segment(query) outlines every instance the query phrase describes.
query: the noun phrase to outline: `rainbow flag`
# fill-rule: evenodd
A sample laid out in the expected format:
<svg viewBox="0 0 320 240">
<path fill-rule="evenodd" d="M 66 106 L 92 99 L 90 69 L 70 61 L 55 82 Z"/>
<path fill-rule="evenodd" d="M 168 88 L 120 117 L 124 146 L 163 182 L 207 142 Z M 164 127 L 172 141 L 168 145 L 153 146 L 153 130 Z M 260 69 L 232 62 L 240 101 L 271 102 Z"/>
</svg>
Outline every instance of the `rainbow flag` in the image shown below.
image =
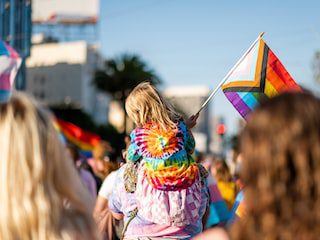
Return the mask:
<svg viewBox="0 0 320 240">
<path fill-rule="evenodd" d="M 242 189 L 237 195 L 235 201 L 235 202 L 230 213 L 230 216 L 228 221 L 227 224 L 229 226 L 235 221 L 237 220 L 235 219 L 242 218 L 246 213 L 244 199 L 244 193 Z"/>
<path fill-rule="evenodd" d="M 62 133 L 64 137 L 65 137 L 67 141 L 77 146 L 81 151 L 83 153 L 88 156 L 92 154 L 91 153 L 93 149 L 101 140 L 99 136 L 95 134 L 88 132 L 73 124 L 68 122 L 66 122 L 60 119 L 55 119 L 54 123 L 54 127 L 57 129 L 60 134 Z"/>
<path fill-rule="evenodd" d="M 15 77 L 21 64 L 21 59 L 18 53 L 12 48 L 3 41 L 0 40 L 0 103 L 7 102 L 9 99 L 11 95 Z"/>
<path fill-rule="evenodd" d="M 245 119 L 251 111 L 262 101 L 265 99 L 271 98 L 281 93 L 288 91 L 301 91 L 301 89 L 293 79 L 273 52 L 261 38 L 249 52 L 247 55 L 222 86 L 222 90 L 228 99 L 242 116 Z"/>
<path fill-rule="evenodd" d="M 53 118 L 52 121 L 54 129 L 57 131 L 59 138 L 59 139 L 61 142 L 62 143 L 65 145 L 66 145 L 67 141 L 61 130 L 61 129 L 58 123 L 56 118 Z"/>
</svg>

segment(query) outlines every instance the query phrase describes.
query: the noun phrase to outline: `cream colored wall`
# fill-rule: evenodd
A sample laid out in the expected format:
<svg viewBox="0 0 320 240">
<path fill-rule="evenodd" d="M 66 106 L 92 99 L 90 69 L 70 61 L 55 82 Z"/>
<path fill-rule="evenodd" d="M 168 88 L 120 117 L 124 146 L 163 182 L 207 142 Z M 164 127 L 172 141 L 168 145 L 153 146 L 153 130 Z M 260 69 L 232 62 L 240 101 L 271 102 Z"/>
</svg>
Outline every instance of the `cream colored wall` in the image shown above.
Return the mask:
<svg viewBox="0 0 320 240">
<path fill-rule="evenodd" d="M 97 91 L 92 83 L 93 76 L 96 68 L 100 66 L 102 61 L 96 46 L 89 46 L 84 40 L 79 42 L 49 43 L 33 46 L 31 50 L 31 55 L 26 64 L 28 69 L 27 76 L 26 91 L 47 104 L 58 104 L 71 102 L 81 107 L 95 119 L 99 123 L 107 123 L 107 114 L 109 99 L 105 94 Z"/>
<path fill-rule="evenodd" d="M 99 0 L 32 0 L 33 11 L 32 12 L 32 20 L 46 20 L 50 16 L 54 14 L 63 14 L 78 15 L 82 15 L 97 16 L 99 12 Z"/>
</svg>

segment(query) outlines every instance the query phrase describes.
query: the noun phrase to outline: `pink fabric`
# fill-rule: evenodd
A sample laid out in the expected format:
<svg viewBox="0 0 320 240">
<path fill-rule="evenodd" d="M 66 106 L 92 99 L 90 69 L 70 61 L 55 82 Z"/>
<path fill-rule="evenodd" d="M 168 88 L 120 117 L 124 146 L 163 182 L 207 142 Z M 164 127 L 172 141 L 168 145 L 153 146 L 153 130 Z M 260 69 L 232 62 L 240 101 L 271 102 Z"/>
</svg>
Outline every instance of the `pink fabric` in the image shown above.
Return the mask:
<svg viewBox="0 0 320 240">
<path fill-rule="evenodd" d="M 195 183 L 188 188 L 177 191 L 165 191 L 156 189 L 152 187 L 144 176 L 142 169 L 139 173 L 137 183 L 136 195 L 139 212 L 139 214 L 149 221 L 159 224 L 171 226 L 184 226 L 196 222 L 197 219 L 201 218 L 199 215 L 199 210 L 201 203 L 201 189 L 202 189 L 200 176 L 198 175 Z"/>
<path fill-rule="evenodd" d="M 191 224 L 179 227 L 178 226 L 162 225 L 149 221 L 142 217 L 139 208 L 137 216 L 130 222 L 126 234 L 126 238 L 130 239 L 130 237 L 134 239 L 140 237 L 170 237 L 174 239 L 178 239 L 183 238 L 190 239 L 194 236 L 198 234 L 202 231 L 202 217 L 205 211 L 208 206 L 209 194 L 206 181 L 205 180 L 205 185 L 200 188 L 201 194 L 201 205 L 198 211 L 200 217 L 193 222 Z M 137 207 L 137 198 L 136 193 L 130 193 L 126 192 L 124 184 L 124 171 L 127 165 L 125 165 L 118 170 L 116 184 L 112 194 L 108 202 L 111 210 L 116 213 L 120 213 L 124 214 L 124 223 L 126 223 L 130 217 L 131 211 Z M 150 210 L 150 205 L 146 207 Z"/>
<path fill-rule="evenodd" d="M 4 42 L 3 42 L 9 53 L 10 57 L 16 59 L 20 58 L 19 54 L 9 45 Z"/>
<path fill-rule="evenodd" d="M 222 201 L 223 199 L 219 189 L 218 188 L 217 183 L 213 176 L 210 174 L 209 174 L 207 179 L 208 181 L 208 186 L 211 198 L 211 202 L 215 202 Z"/>
<path fill-rule="evenodd" d="M 153 225 L 136 226 L 136 228 L 128 229 L 126 236 L 124 239 L 136 239 L 142 236 L 155 237 L 155 238 L 165 236 L 172 238 L 172 240 L 179 239 L 190 239 L 190 235 L 187 233 L 185 233 L 185 227 L 168 226 L 152 224 Z"/>
<path fill-rule="evenodd" d="M 5 74 L 0 75 L 0 89 L 3 90 L 11 90 L 10 74 L 3 73 Z"/>
</svg>

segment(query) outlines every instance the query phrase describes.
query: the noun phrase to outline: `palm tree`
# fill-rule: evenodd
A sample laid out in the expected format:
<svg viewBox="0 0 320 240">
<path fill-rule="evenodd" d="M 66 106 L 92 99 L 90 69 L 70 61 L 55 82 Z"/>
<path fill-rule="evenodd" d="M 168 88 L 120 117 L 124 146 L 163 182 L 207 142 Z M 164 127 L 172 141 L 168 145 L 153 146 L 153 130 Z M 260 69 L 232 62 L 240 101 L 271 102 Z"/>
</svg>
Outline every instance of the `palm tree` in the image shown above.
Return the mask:
<svg viewBox="0 0 320 240">
<path fill-rule="evenodd" d="M 312 64 L 313 70 L 314 80 L 318 82 L 319 84 L 320 82 L 320 51 L 317 51 L 314 55 L 313 59 L 313 63 Z"/>
<path fill-rule="evenodd" d="M 128 95 L 135 86 L 144 81 L 148 81 L 152 84 L 156 85 L 161 83 L 160 79 L 153 70 L 149 68 L 145 62 L 137 55 L 131 55 L 125 54 L 118 57 L 105 61 L 104 65 L 104 69 L 97 70 L 94 75 L 94 79 L 93 81 L 96 88 L 104 92 L 111 94 L 113 100 L 120 101 L 125 115 L 125 100 Z M 126 131 L 126 116 L 124 116 L 124 131 Z"/>
</svg>

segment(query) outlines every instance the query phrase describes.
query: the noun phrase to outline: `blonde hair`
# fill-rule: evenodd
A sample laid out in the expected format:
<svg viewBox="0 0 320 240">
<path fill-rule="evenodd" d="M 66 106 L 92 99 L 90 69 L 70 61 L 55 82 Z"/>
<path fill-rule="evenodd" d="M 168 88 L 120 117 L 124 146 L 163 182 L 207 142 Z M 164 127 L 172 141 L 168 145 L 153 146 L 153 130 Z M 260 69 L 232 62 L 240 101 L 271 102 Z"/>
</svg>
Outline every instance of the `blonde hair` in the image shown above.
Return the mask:
<svg viewBox="0 0 320 240">
<path fill-rule="evenodd" d="M 215 173 L 215 177 L 217 181 L 230 182 L 232 181 L 232 177 L 230 171 L 230 170 L 225 160 L 216 160 L 213 164 L 213 166 L 216 172 Z"/>
<path fill-rule="evenodd" d="M 74 166 L 71 160 L 67 159 L 65 148 L 60 142 L 51 122 L 51 116 L 26 95 L 19 93 L 14 93 L 10 101 L 0 106 L 0 200 L 1 204 L 0 219 L 0 239 L 97 239 L 94 225 L 91 215 L 93 204 L 92 200 L 82 184 Z"/>
<path fill-rule="evenodd" d="M 168 102 L 163 99 L 163 98 L 153 86 L 148 82 L 144 82 L 136 86 L 126 99 L 125 107 L 128 115 L 135 123 L 136 125 L 140 126 L 149 123 L 158 123 L 161 128 L 166 130 L 171 129 L 176 129 L 177 122 L 181 117 Z"/>
</svg>

